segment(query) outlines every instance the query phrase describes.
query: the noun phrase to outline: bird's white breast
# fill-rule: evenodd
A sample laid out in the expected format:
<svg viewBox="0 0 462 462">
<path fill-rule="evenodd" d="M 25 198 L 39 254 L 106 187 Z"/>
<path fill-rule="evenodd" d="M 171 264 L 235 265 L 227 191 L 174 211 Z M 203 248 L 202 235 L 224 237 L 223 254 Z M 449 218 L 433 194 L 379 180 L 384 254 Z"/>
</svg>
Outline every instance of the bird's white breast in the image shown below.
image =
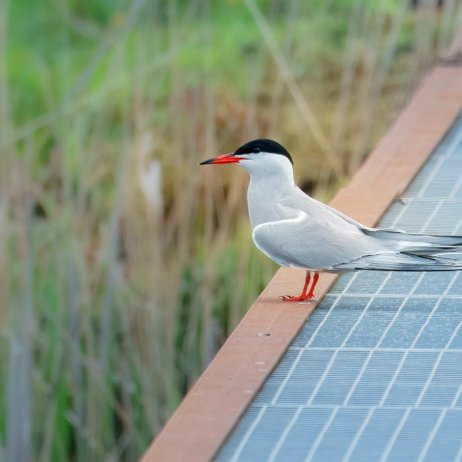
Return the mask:
<svg viewBox="0 0 462 462">
<path fill-rule="evenodd" d="M 288 219 L 293 217 L 293 213 L 289 210 L 281 205 L 282 198 L 293 193 L 296 189 L 293 176 L 292 166 L 288 159 L 280 155 L 273 154 L 261 153 L 258 161 L 245 161 L 240 163 L 249 171 L 250 179 L 247 195 L 248 209 L 250 221 L 253 228 L 261 224 L 275 221 Z"/>
<path fill-rule="evenodd" d="M 281 200 L 285 195 L 289 193 L 287 184 L 278 188 L 273 181 L 258 181 L 257 185 L 251 178 L 247 194 L 248 209 L 250 221 L 253 229 L 260 224 L 276 221 L 290 219 L 296 215 L 281 205 Z"/>
</svg>

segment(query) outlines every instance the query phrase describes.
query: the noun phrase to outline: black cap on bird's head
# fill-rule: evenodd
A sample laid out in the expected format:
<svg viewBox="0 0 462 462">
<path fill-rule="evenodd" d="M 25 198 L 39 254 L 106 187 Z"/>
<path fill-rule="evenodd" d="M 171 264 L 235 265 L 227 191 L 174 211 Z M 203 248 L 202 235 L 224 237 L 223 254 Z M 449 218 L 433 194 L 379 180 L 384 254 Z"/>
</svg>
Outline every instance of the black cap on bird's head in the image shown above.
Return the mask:
<svg viewBox="0 0 462 462">
<path fill-rule="evenodd" d="M 211 164 L 238 163 L 242 160 L 251 160 L 260 153 L 278 154 L 285 157 L 293 164 L 292 158 L 289 152 L 280 144 L 270 139 L 257 139 L 246 143 L 237 149 L 235 152 L 222 155 L 207 160 L 200 163 L 200 165 Z"/>
</svg>

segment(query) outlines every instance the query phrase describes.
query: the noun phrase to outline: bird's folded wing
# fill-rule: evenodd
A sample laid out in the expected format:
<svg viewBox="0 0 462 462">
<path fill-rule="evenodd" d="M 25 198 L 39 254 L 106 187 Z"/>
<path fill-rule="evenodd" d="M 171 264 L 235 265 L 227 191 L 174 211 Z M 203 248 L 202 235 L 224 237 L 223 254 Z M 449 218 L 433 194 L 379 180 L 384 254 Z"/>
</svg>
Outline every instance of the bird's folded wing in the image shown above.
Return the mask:
<svg viewBox="0 0 462 462">
<path fill-rule="evenodd" d="M 275 261 L 284 266 L 323 270 L 332 270 L 338 265 L 356 260 L 364 256 L 376 253 L 382 250 L 376 243 L 374 239 L 365 236 L 361 231 L 345 222 L 343 227 L 326 219 L 325 215 L 318 219 L 299 210 L 294 218 L 266 223 L 255 226 L 252 237 L 257 247 Z"/>
</svg>

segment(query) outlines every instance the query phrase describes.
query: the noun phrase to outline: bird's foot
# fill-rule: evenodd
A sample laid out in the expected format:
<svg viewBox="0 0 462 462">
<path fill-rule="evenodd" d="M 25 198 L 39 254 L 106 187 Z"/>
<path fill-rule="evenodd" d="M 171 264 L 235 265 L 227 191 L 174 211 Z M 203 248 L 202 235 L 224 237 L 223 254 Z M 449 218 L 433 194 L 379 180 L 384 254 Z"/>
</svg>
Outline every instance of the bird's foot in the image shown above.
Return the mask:
<svg viewBox="0 0 462 462">
<path fill-rule="evenodd" d="M 281 297 L 282 301 L 287 302 L 301 302 L 312 301 L 314 300 L 314 296 L 308 297 L 310 296 L 306 295 L 294 296 L 286 295 Z"/>
<path fill-rule="evenodd" d="M 314 290 L 319 279 L 319 275 L 316 271 L 313 276 L 313 281 L 310 289 L 308 292 L 308 287 L 311 279 L 311 275 L 310 271 L 307 271 L 306 274 L 304 286 L 302 291 L 299 296 L 294 296 L 286 295 L 281 297 L 282 300 L 286 302 L 303 302 L 316 301 L 316 298 L 314 296 Z"/>
</svg>

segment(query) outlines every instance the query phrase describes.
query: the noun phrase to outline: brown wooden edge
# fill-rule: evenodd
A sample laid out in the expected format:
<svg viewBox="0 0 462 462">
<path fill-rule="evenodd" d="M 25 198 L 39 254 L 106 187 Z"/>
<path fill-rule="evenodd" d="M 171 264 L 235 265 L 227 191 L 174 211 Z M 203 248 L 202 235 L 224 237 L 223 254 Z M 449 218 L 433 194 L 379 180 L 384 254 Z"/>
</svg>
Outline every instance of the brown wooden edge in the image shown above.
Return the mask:
<svg viewBox="0 0 462 462">
<path fill-rule="evenodd" d="M 208 367 L 190 391 L 142 458 L 142 462 L 207 461 L 212 459 L 270 373 L 276 365 L 305 321 L 318 303 L 287 304 L 280 301 L 280 295 L 299 292 L 305 274 L 303 270 L 280 269 L 252 306 Z M 462 68 L 439 66 L 429 73 L 406 108 L 346 188 L 342 189 L 331 203 L 335 207 L 367 225 L 375 225 L 394 199 L 402 193 L 456 118 L 462 105 Z M 334 275 L 322 274 L 317 295 L 324 296 L 335 279 Z"/>
</svg>

